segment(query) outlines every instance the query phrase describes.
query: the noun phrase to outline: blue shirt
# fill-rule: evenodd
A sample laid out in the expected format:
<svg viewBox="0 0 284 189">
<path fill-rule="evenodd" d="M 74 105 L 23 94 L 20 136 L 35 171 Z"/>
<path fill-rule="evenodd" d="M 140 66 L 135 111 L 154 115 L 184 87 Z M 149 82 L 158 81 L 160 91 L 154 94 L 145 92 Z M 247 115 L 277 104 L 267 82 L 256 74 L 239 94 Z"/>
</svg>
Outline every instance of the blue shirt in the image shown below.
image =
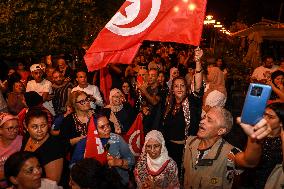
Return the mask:
<svg viewBox="0 0 284 189">
<path fill-rule="evenodd" d="M 135 158 L 130 150 L 128 145 L 121 136 L 113 133 L 111 133 L 108 142 L 110 145 L 108 153 L 115 158 L 127 160 L 128 164 L 128 169 L 130 169 L 134 166 L 135 162 Z M 84 159 L 84 156 L 86 144 L 86 138 L 85 138 L 81 140 L 76 144 L 74 152 L 70 162 L 71 166 L 78 161 Z M 122 184 L 127 184 L 129 180 L 129 177 L 128 170 L 120 168 L 121 167 L 115 167 L 116 171 L 118 172 L 122 179 Z"/>
</svg>

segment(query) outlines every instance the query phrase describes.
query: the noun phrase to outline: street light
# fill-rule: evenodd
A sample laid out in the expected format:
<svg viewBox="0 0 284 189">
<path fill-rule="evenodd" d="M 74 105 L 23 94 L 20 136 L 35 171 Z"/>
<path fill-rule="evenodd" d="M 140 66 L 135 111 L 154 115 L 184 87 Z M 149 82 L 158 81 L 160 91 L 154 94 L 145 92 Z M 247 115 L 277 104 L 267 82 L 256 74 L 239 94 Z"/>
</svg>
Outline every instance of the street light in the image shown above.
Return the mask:
<svg viewBox="0 0 284 189">
<path fill-rule="evenodd" d="M 213 18 L 213 16 L 211 15 L 207 15 L 206 18 L 206 20 L 212 20 Z"/>
<path fill-rule="evenodd" d="M 222 26 L 220 22 L 216 22 L 216 25 L 215 23 L 214 28 L 222 28 L 223 26 L 223 24 Z"/>
<path fill-rule="evenodd" d="M 213 20 L 213 16 L 211 15 L 207 15 L 205 20 L 204 21 L 204 25 L 213 24 L 215 24 L 216 20 Z"/>
</svg>

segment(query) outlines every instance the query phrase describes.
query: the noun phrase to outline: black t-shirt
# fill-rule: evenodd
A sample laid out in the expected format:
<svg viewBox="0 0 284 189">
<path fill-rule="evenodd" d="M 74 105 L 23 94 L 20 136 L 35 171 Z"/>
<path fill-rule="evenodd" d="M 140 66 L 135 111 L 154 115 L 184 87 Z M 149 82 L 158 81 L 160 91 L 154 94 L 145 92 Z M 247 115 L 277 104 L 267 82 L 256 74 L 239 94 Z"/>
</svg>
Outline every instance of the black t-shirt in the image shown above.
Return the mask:
<svg viewBox="0 0 284 189">
<path fill-rule="evenodd" d="M 64 139 L 67 140 L 69 140 L 73 138 L 81 136 L 81 133 L 77 132 L 74 119 L 73 118 L 73 114 L 70 114 L 64 118 L 61 127 L 60 125 L 61 130 L 60 128 L 60 134 L 59 136 Z"/>
<path fill-rule="evenodd" d="M 64 158 L 68 149 L 68 145 L 59 138 L 54 136 L 50 136 L 39 148 L 35 151 L 34 152 L 38 158 L 41 165 L 44 166 L 49 163 L 55 160 L 62 158 Z M 24 150 L 26 146 L 27 142 L 29 138 L 25 138 L 23 141 L 22 150 Z"/>
<path fill-rule="evenodd" d="M 126 133 L 130 128 L 135 120 L 137 115 L 135 110 L 127 103 L 125 103 L 120 111 L 115 113 L 115 115 L 117 119 L 122 126 L 122 133 Z M 108 118 L 110 118 L 111 110 L 109 108 L 105 108 L 101 111 L 105 113 Z"/>
<path fill-rule="evenodd" d="M 164 121 L 164 124 L 162 129 L 163 135 L 164 133 L 165 140 L 173 140 L 180 141 L 185 139 L 185 130 L 186 124 L 183 109 L 182 105 L 175 115 L 172 114 L 173 107 L 171 107 L 171 110 L 167 115 Z M 194 137 L 197 133 L 199 127 L 199 123 L 201 119 L 202 105 L 202 97 L 197 97 L 192 94 L 187 98 L 189 98 L 190 110 L 190 125 L 188 131 L 188 135 L 193 135 Z"/>
<path fill-rule="evenodd" d="M 42 167 L 53 161 L 63 158 L 64 159 L 63 168 L 61 175 L 61 179 L 59 183 L 60 186 L 67 187 L 68 185 L 69 180 L 69 176 L 68 163 L 66 162 L 66 158 L 65 158 L 69 148 L 70 148 L 70 144 L 66 142 L 65 142 L 58 137 L 54 136 L 49 136 L 49 138 L 35 151 L 34 152 L 39 160 L 40 163 Z M 24 150 L 28 140 L 28 136 L 27 138 L 24 138 L 22 148 L 22 150 Z M 43 177 L 45 177 L 45 171 L 43 168 Z"/>
</svg>

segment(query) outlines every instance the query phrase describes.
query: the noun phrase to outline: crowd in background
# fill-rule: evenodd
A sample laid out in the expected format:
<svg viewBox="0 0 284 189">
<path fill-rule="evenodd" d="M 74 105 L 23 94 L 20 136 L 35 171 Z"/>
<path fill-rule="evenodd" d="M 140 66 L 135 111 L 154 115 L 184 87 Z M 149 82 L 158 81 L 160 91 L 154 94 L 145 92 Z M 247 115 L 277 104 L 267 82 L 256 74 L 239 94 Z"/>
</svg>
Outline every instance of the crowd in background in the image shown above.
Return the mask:
<svg viewBox="0 0 284 189">
<path fill-rule="evenodd" d="M 272 87 L 273 92 L 263 118 L 259 123 L 253 126 L 238 122 L 248 136 L 246 148 L 241 150 L 228 143 L 222 138 L 231 131 L 234 119 L 229 111 L 225 109 L 231 89 L 227 84 L 230 71 L 221 57 L 202 57 L 202 50 L 190 46 L 161 43 L 148 43 L 140 48 L 132 64 L 110 64 L 105 68 L 92 73 L 88 72 L 83 62 L 79 66 L 69 65 L 63 55 L 45 57 L 26 68 L 22 62 L 18 62 L 16 67 L 9 69 L 6 76 L 0 82 L 0 188 L 10 187 L 15 188 L 55 188 L 59 186 L 65 188 L 203 188 L 229 188 L 244 184 L 234 178 L 248 168 L 255 174 L 253 188 L 264 188 L 269 176 L 275 167 L 283 162 L 282 152 L 284 136 L 283 129 L 284 109 L 283 60 L 278 67 L 273 64 L 273 58 L 269 56 L 263 58 L 263 66 L 255 69 L 251 77 L 251 81 L 268 84 Z M 102 164 L 93 159 L 84 158 L 90 120 L 94 121 L 101 142 L 107 151 L 107 160 Z M 145 141 L 140 157 L 132 152 L 123 137 L 129 130 L 138 116 L 142 116 Z"/>
</svg>

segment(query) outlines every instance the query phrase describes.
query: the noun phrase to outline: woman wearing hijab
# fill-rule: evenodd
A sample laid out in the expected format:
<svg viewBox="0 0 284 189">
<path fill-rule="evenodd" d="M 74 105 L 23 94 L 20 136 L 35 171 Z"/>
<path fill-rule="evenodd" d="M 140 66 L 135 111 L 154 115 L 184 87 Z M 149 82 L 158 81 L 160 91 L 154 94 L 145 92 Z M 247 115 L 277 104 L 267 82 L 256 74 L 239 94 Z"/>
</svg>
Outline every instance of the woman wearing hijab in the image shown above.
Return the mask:
<svg viewBox="0 0 284 189">
<path fill-rule="evenodd" d="M 148 188 L 174 189 L 179 188 L 178 171 L 177 165 L 173 159 L 168 156 L 168 152 L 165 145 L 165 141 L 163 137 L 162 133 L 156 130 L 152 130 L 147 134 L 145 138 L 145 142 L 142 151 L 142 153 L 136 165 L 134 172 L 136 182 L 139 189 Z"/>
<path fill-rule="evenodd" d="M 128 103 L 122 103 L 126 100 L 125 99 L 123 94 L 119 89 L 115 88 L 110 91 L 110 95 L 109 98 L 110 104 L 105 107 L 103 111 L 106 115 L 114 127 L 114 133 L 119 134 L 125 134 L 129 129 L 134 121 L 136 117 L 136 115 L 131 107 Z"/>
<path fill-rule="evenodd" d="M 205 91 L 203 98 L 203 109 L 205 112 L 211 108 L 212 107 L 217 106 L 224 107 L 227 99 L 227 94 L 225 86 L 225 81 L 223 72 L 217 67 L 208 67 L 207 81 Z"/>
</svg>

